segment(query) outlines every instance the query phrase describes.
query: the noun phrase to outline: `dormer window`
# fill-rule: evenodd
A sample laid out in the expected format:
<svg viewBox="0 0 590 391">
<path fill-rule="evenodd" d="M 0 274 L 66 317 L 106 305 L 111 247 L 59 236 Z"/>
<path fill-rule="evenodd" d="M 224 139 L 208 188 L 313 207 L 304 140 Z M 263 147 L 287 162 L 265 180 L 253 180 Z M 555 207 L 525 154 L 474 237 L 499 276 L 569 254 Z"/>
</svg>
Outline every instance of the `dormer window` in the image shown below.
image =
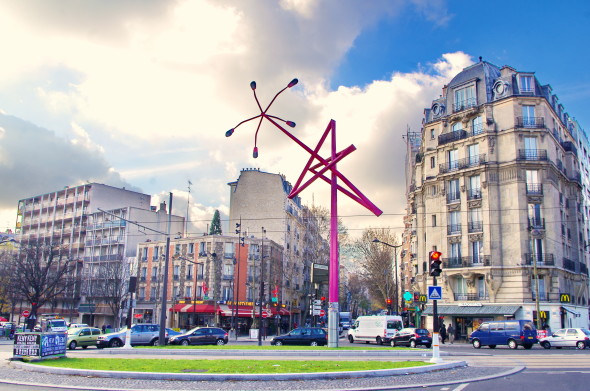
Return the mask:
<svg viewBox="0 0 590 391">
<path fill-rule="evenodd" d="M 453 108 L 455 112 L 461 111 L 476 106 L 477 104 L 475 84 L 456 89 L 454 95 L 454 99 L 455 97 Z"/>
<path fill-rule="evenodd" d="M 519 87 L 521 94 L 534 94 L 535 90 L 534 89 L 534 80 L 532 75 L 520 75 L 519 78 Z"/>
</svg>

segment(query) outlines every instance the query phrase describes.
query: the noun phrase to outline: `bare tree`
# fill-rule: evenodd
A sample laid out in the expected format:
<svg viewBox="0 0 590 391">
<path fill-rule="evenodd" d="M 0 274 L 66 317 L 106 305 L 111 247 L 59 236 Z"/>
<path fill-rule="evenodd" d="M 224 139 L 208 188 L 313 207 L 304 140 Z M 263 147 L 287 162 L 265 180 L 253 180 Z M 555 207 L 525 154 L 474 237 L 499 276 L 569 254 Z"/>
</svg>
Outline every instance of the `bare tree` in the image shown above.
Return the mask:
<svg viewBox="0 0 590 391">
<path fill-rule="evenodd" d="M 100 283 L 96 293 L 109 308 L 114 318 L 115 327 L 121 327 L 121 311 L 124 306 L 124 299 L 128 297 L 129 277 L 129 268 L 125 261 L 120 260 L 102 263 L 98 267 L 98 274 Z"/>
<path fill-rule="evenodd" d="M 10 288 L 18 297 L 31 304 L 31 311 L 29 328 L 35 327 L 38 309 L 54 300 L 63 298 L 65 293 L 75 285 L 76 279 L 71 278 L 77 271 L 77 261 L 71 258 L 64 247 L 45 244 L 41 242 L 32 242 L 27 244 L 21 244 L 20 250 L 16 253 L 9 254 L 6 263 L 7 270 L 10 274 Z"/>
<path fill-rule="evenodd" d="M 360 264 L 363 278 L 366 283 L 370 296 L 384 308 L 386 307 L 386 299 L 394 297 L 395 288 L 395 280 L 393 276 L 393 248 L 378 243 L 374 243 L 373 238 L 396 246 L 397 240 L 391 229 L 385 229 L 368 229 L 364 231 L 362 237 L 354 242 L 353 247 L 360 260 Z"/>
</svg>

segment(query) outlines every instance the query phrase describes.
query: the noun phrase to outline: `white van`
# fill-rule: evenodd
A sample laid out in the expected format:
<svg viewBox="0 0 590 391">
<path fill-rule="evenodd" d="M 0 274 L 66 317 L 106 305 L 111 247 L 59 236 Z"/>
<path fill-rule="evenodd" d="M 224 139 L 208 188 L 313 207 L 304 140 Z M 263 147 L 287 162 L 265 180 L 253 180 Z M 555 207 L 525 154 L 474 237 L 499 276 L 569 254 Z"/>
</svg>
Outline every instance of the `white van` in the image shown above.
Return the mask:
<svg viewBox="0 0 590 391">
<path fill-rule="evenodd" d="M 366 343 L 374 342 L 378 344 L 388 344 L 395 333 L 404 328 L 402 317 L 394 315 L 380 315 L 378 316 L 362 316 L 358 317 L 348 331 L 348 338 L 350 343 L 354 343 L 356 341 L 362 341 Z"/>
</svg>

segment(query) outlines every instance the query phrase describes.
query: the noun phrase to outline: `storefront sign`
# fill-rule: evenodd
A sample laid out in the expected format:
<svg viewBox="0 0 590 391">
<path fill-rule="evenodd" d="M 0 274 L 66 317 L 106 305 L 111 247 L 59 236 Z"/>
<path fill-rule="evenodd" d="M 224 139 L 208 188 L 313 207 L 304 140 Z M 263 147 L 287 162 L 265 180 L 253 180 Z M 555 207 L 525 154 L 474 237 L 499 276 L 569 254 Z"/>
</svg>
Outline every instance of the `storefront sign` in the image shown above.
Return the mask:
<svg viewBox="0 0 590 391">
<path fill-rule="evenodd" d="M 458 303 L 458 306 L 461 307 L 481 307 L 483 306 L 482 303 L 474 302 L 473 303 L 469 302 L 466 302 L 462 303 Z"/>
</svg>

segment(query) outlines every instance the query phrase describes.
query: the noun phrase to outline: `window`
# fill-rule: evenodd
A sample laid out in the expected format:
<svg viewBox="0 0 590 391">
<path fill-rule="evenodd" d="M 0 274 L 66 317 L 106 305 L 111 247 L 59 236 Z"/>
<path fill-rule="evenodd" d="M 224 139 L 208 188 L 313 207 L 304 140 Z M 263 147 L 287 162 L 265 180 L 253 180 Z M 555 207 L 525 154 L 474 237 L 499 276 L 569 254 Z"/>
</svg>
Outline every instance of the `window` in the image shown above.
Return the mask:
<svg viewBox="0 0 590 391">
<path fill-rule="evenodd" d="M 432 129 L 430 131 L 430 136 L 431 140 L 435 139 L 435 131 L 436 130 Z"/>
<path fill-rule="evenodd" d="M 154 247 L 153 254 L 153 258 L 151 259 L 156 260 L 158 258 L 159 254 L 159 247 Z"/>
<path fill-rule="evenodd" d="M 175 265 L 173 268 L 173 276 L 175 280 L 179 279 L 180 273 L 180 267 L 179 265 Z"/>
<path fill-rule="evenodd" d="M 469 232 L 480 232 L 483 230 L 482 223 L 482 211 L 480 207 L 476 208 L 469 209 L 468 214 Z"/>
<path fill-rule="evenodd" d="M 179 288 L 178 286 L 174 286 L 173 289 L 173 296 L 174 298 L 179 297 Z"/>
<path fill-rule="evenodd" d="M 544 276 L 540 275 L 542 276 L 538 276 L 538 285 L 539 299 L 542 300 L 546 300 L 546 293 L 545 289 Z M 536 300 L 536 291 L 537 289 L 535 276 L 531 276 L 531 284 L 533 300 Z"/>
<path fill-rule="evenodd" d="M 533 77 L 530 75 L 520 75 L 519 81 L 520 87 L 520 92 L 523 93 L 534 93 L 534 86 Z"/>
<path fill-rule="evenodd" d="M 479 276 L 477 282 L 477 290 L 478 298 L 480 299 L 487 298 L 488 296 L 485 283 L 485 280 L 483 276 Z"/>
<path fill-rule="evenodd" d="M 544 228 L 544 224 L 542 214 L 541 204 L 534 203 L 528 203 L 528 218 L 529 228 Z"/>
<path fill-rule="evenodd" d="M 449 170 L 454 170 L 458 169 L 458 149 L 448 150 L 448 160 Z"/>
<path fill-rule="evenodd" d="M 188 265 L 187 268 L 187 279 L 192 279 L 193 271 L 193 265 Z"/>
<path fill-rule="evenodd" d="M 199 254 L 205 254 L 206 252 L 206 246 L 205 248 L 206 243 L 204 242 L 200 242 L 199 245 Z"/>
<path fill-rule="evenodd" d="M 459 111 L 476 106 L 476 100 L 475 85 L 471 85 L 466 87 L 455 90 L 455 96 L 454 111 Z"/>
<path fill-rule="evenodd" d="M 468 153 L 469 166 L 475 166 L 479 164 L 479 148 L 478 144 L 472 144 L 467 147 Z"/>
<path fill-rule="evenodd" d="M 145 279 L 147 275 L 147 267 L 142 267 L 141 272 L 141 278 L 145 280 Z"/>
<path fill-rule="evenodd" d="M 536 125 L 535 110 L 535 106 L 529 105 L 523 105 L 522 108 L 523 126 L 526 127 L 535 127 Z"/>
<path fill-rule="evenodd" d="M 543 260 L 543 243 L 541 238 L 535 238 L 531 237 L 529 244 L 529 248 L 530 252 L 537 262 L 542 262 Z"/>
<path fill-rule="evenodd" d="M 450 252 L 449 256 L 451 264 L 452 263 L 460 263 L 461 261 L 461 248 L 460 243 L 451 243 L 449 248 Z"/>
<path fill-rule="evenodd" d="M 230 287 L 226 287 L 228 286 L 224 287 L 223 288 L 223 293 L 222 291 L 223 299 L 224 300 L 230 300 L 232 299 L 231 295 L 231 291 Z"/>
<path fill-rule="evenodd" d="M 472 261 L 473 264 L 478 264 L 482 263 L 483 243 L 480 239 L 479 241 L 474 241 L 470 242 L 470 254 Z"/>
<path fill-rule="evenodd" d="M 437 225 L 436 215 L 432 215 L 432 227 L 436 227 Z"/>
<path fill-rule="evenodd" d="M 176 244 L 175 247 L 175 255 L 181 254 L 180 253 L 181 246 L 180 244 Z"/>
<path fill-rule="evenodd" d="M 525 137 L 524 140 L 525 148 L 524 155 L 524 159 L 527 160 L 538 160 L 539 156 L 538 155 L 537 145 L 537 141 L 536 137 Z"/>
<path fill-rule="evenodd" d="M 457 122 L 452 125 L 452 131 L 454 132 L 458 132 L 462 130 L 463 130 L 462 124 L 461 122 Z"/>
<path fill-rule="evenodd" d="M 448 193 L 447 198 L 449 202 L 454 201 L 456 201 L 460 199 L 460 194 L 459 179 L 453 179 L 448 181 L 448 187 L 447 191 Z"/>
<path fill-rule="evenodd" d="M 194 243 L 189 243 L 188 248 L 188 253 L 190 254 L 194 254 Z"/>
<path fill-rule="evenodd" d="M 156 295 L 156 287 L 151 287 L 150 294 L 150 298 L 151 300 L 155 300 L 157 298 Z"/>
<path fill-rule="evenodd" d="M 156 266 L 152 267 L 152 275 L 151 273 L 152 279 L 157 278 L 158 274 L 158 268 L 159 267 Z"/>
<path fill-rule="evenodd" d="M 223 273 L 224 277 L 233 277 L 233 265 L 227 264 L 225 264 L 223 269 Z"/>
<path fill-rule="evenodd" d="M 225 243 L 224 250 L 224 256 L 227 258 L 233 258 L 234 252 L 234 244 L 232 243 Z"/>
<path fill-rule="evenodd" d="M 435 157 L 433 156 L 434 157 L 430 157 L 430 166 L 431 168 L 435 168 Z"/>
<path fill-rule="evenodd" d="M 451 211 L 448 216 L 449 220 L 448 225 L 449 223 L 448 232 L 449 235 L 461 233 L 460 216 L 460 212 L 458 211 Z"/>
<path fill-rule="evenodd" d="M 475 175 L 470 177 L 469 178 L 468 200 L 469 199 L 480 199 L 481 197 L 481 188 L 480 175 Z"/>
<path fill-rule="evenodd" d="M 191 296 L 192 291 L 191 286 L 186 286 L 185 289 L 185 297 L 191 297 L 192 295 Z"/>
<path fill-rule="evenodd" d="M 455 293 L 458 294 L 466 294 L 467 292 L 467 288 L 466 279 L 462 276 L 458 276 L 455 280 Z"/>
<path fill-rule="evenodd" d="M 482 118 L 480 115 L 472 120 L 472 134 L 475 135 L 481 134 L 483 131 L 483 127 Z"/>
</svg>

